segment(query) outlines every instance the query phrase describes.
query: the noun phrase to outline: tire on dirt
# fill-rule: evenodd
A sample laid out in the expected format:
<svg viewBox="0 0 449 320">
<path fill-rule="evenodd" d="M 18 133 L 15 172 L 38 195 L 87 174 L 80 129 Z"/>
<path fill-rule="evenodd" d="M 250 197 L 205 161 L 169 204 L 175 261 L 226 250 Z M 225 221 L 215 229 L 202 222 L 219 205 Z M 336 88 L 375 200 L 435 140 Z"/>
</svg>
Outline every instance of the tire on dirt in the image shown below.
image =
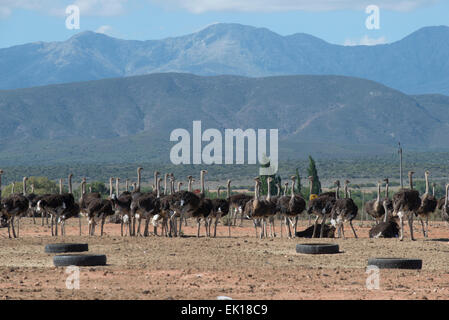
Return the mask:
<svg viewBox="0 0 449 320">
<path fill-rule="evenodd" d="M 83 252 L 88 251 L 88 244 L 74 243 L 57 243 L 55 244 L 47 244 L 45 247 L 45 252 L 48 253 L 58 253 L 77 252 Z"/>
<path fill-rule="evenodd" d="M 415 259 L 393 258 L 370 258 L 368 261 L 368 266 L 376 266 L 381 269 L 411 269 L 418 270 L 422 269 L 422 260 L 420 259 Z"/>
<path fill-rule="evenodd" d="M 297 253 L 308 254 L 332 254 L 339 253 L 339 248 L 338 244 L 317 244 L 311 243 L 309 244 L 297 244 L 296 247 L 296 251 Z"/>
<path fill-rule="evenodd" d="M 106 265 L 106 255 L 78 255 L 58 255 L 54 256 L 53 261 L 55 266 L 102 266 Z"/>
</svg>

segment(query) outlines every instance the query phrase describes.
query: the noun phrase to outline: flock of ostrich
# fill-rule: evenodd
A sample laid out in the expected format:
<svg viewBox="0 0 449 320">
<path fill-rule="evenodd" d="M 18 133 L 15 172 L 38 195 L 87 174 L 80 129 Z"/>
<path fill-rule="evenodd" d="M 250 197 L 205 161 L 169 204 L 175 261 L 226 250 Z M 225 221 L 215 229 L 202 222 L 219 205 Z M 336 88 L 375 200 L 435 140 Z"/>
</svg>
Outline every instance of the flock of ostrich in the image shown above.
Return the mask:
<svg viewBox="0 0 449 320">
<path fill-rule="evenodd" d="M 359 211 L 351 196 L 348 179 L 344 182 L 342 198 L 340 181 L 335 181 L 336 191 L 310 195 L 308 205 L 303 197 L 295 192 L 295 176 L 291 176 L 291 188 L 286 182 L 282 196 L 281 187 L 277 185 L 277 196 L 271 196 L 271 177 L 267 178 L 268 191 L 265 197 L 260 194 L 261 180 L 256 177 L 254 195 L 240 193 L 231 195 L 231 180 L 227 180 L 227 196 L 222 198 L 218 187 L 217 198 L 211 199 L 207 198 L 205 192 L 205 180 L 206 170 L 200 170 L 200 193 L 193 192 L 192 187 L 195 178 L 188 176 L 187 190 L 181 190 L 182 182 L 178 182 L 176 191 L 174 174 L 168 174 L 162 179 L 158 171 L 154 172 L 153 192 L 141 192 L 141 166 L 137 170 L 137 181 L 131 191 L 126 182 L 126 190 L 120 193 L 120 178 L 115 178 L 115 194 L 113 188 L 113 178 L 110 178 L 110 194 L 105 200 L 99 192 L 86 192 L 86 179 L 81 180 L 81 198 L 76 202 L 72 190 L 72 173 L 68 178 L 68 192 L 64 194 L 60 179 L 60 194 L 35 195 L 32 187 L 32 193 L 27 193 L 27 177 L 23 177 L 23 193 L 13 193 L 5 198 L 1 198 L 1 176 L 4 172 L 0 169 L 0 181 L 1 217 L 7 224 L 9 238 L 19 236 L 21 217 L 33 217 L 34 224 L 36 216 L 42 218 L 42 225 L 51 223 L 51 236 L 58 236 L 58 226 L 60 226 L 61 235 L 65 235 L 65 223 L 67 219 L 77 217 L 79 221 L 79 232 L 82 236 L 82 217 L 88 218 L 88 235 L 94 236 L 96 224 L 100 223 L 100 232 L 102 236 L 106 217 L 117 216 L 121 225 L 121 235 L 138 236 L 148 236 L 150 222 L 153 227 L 153 234 L 158 236 L 158 227 L 161 227 L 161 235 L 173 237 L 182 236 L 182 226 L 187 224 L 189 218 L 196 220 L 198 238 L 203 221 L 207 237 L 216 237 L 219 220 L 225 217 L 229 236 L 231 236 L 231 226 L 235 226 L 239 215 L 242 223 L 244 218 L 253 219 L 256 237 L 275 237 L 275 216 L 281 219 L 281 238 L 285 224 L 289 239 L 296 236 L 298 218 L 306 211 L 309 216 L 309 225 L 311 217 L 315 216 L 312 237 L 324 237 L 326 220 L 330 219 L 331 224 L 337 232 L 337 236 L 345 238 L 344 223 L 349 224 L 356 239 L 357 234 L 352 223 Z M 422 196 L 413 187 L 413 172 L 409 172 L 409 188 L 402 188 L 389 198 L 389 180 L 385 179 L 385 197 L 381 195 L 382 182 L 378 182 L 376 199 L 367 202 L 364 207 L 366 212 L 374 218 L 377 224 L 370 232 L 375 237 L 383 237 L 393 225 L 398 229 L 400 241 L 404 238 L 404 221 L 408 221 L 411 239 L 415 240 L 413 233 L 413 220 L 415 216 L 420 220 L 424 237 L 428 236 L 428 218 L 438 207 L 444 221 L 449 222 L 449 206 L 448 202 L 449 184 L 446 185 L 445 198 L 435 199 L 435 186 L 431 194 L 429 188 L 429 172 L 425 171 L 426 191 Z M 144 223 L 143 235 L 141 231 L 141 223 Z M 311 191 L 313 181 L 309 178 Z M 164 187 L 160 186 L 164 180 Z"/>
</svg>

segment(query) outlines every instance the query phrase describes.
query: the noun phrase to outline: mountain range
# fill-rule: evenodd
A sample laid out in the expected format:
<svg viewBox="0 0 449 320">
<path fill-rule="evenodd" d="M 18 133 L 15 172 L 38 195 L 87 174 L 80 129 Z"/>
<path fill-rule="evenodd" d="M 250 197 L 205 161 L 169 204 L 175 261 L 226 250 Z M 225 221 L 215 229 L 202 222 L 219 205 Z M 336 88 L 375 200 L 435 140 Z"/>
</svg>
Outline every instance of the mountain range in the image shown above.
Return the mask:
<svg viewBox="0 0 449 320">
<path fill-rule="evenodd" d="M 442 95 L 408 95 L 373 81 L 343 76 L 281 76 L 254 78 L 238 76 L 201 76 L 179 73 L 156 74 L 0 91 L 0 138 L 0 160 L 3 165 L 32 164 L 49 164 L 65 162 L 169 162 L 170 149 L 175 143 L 170 141 L 170 134 L 174 129 L 183 128 L 191 132 L 193 120 L 202 120 L 202 129 L 215 128 L 222 132 L 226 129 L 279 129 L 279 161 L 306 157 L 309 153 L 318 156 L 352 156 L 393 152 L 399 140 L 408 149 L 428 151 L 449 150 L 449 97 Z"/>
<path fill-rule="evenodd" d="M 79 33 L 66 41 L 58 42 L 37 42 L 0 49 L 0 89 L 12 89 L 120 77 L 126 77 L 153 73 L 170 72 L 192 73 L 198 75 L 237 75 L 251 77 L 263 77 L 281 75 L 341 75 L 363 78 L 375 81 L 408 94 L 419 94 L 432 93 L 449 94 L 449 27 L 443 26 L 423 28 L 394 43 L 371 46 L 345 46 L 332 44 L 310 35 L 301 33 L 286 36 L 282 36 L 264 28 L 258 28 L 237 24 L 215 24 L 195 33 L 183 36 L 158 40 L 141 41 L 123 40 L 92 32 Z"/>
</svg>

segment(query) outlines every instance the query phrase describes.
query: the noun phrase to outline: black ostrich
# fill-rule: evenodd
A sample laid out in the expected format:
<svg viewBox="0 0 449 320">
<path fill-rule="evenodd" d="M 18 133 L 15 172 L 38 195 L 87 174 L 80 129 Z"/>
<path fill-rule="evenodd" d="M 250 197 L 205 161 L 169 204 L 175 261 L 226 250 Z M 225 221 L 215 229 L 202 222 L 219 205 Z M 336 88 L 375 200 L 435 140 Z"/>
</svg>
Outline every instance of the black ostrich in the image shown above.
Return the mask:
<svg viewBox="0 0 449 320">
<path fill-rule="evenodd" d="M 353 226 L 352 221 L 358 214 L 358 208 L 354 201 L 349 197 L 348 192 L 348 185 L 350 181 L 346 180 L 344 186 L 345 198 L 341 199 L 338 198 L 338 193 L 340 186 L 340 182 L 338 181 L 336 182 L 337 186 L 337 190 L 336 194 L 337 198 L 333 206 L 331 213 L 331 222 L 333 226 L 337 228 L 338 237 L 343 237 L 345 240 L 344 229 L 344 222 L 349 222 L 351 228 L 353 232 L 355 238 L 358 238 L 355 230 Z"/>
<path fill-rule="evenodd" d="M 307 211 L 309 215 L 314 215 L 316 216 L 314 224 L 314 230 L 312 238 L 315 238 L 318 224 L 318 221 L 321 216 L 322 220 L 321 226 L 325 225 L 326 218 L 330 216 L 333 206 L 336 200 L 336 192 L 327 192 L 319 195 L 309 201 L 309 206 Z M 324 229 L 323 226 L 320 230 L 320 238 L 324 237 L 323 236 Z M 309 181 L 313 182 L 312 177 L 309 177 Z M 311 191 L 312 189 L 312 183 L 311 185 Z"/>
<path fill-rule="evenodd" d="M 113 201 L 106 199 L 93 199 L 89 204 L 87 208 L 88 226 L 88 232 L 89 236 L 94 236 L 95 232 L 95 228 L 98 220 L 101 220 L 101 225 L 100 236 L 103 236 L 104 222 L 105 224 L 106 217 L 114 215 L 113 205 Z"/>
<path fill-rule="evenodd" d="M 270 197 L 267 196 L 267 199 L 261 199 L 259 194 L 260 192 L 260 185 L 261 183 L 259 178 L 255 178 L 255 193 L 254 198 L 251 203 L 252 205 L 250 209 L 248 208 L 252 216 L 250 216 L 253 220 L 257 238 L 257 229 L 258 221 L 260 221 L 261 229 L 260 238 L 265 237 L 266 223 L 265 219 L 271 215 L 276 211 L 276 203 L 272 202 Z M 268 195 L 270 195 L 270 184 L 268 181 Z"/>
<path fill-rule="evenodd" d="M 417 212 L 421 204 L 421 199 L 417 190 L 413 190 L 413 182 L 412 177 L 414 172 L 410 171 L 408 174 L 409 178 L 410 189 L 403 189 L 394 194 L 393 199 L 393 208 L 394 206 L 393 216 L 399 217 L 400 225 L 400 240 L 403 241 L 404 231 L 404 216 L 408 219 L 411 240 L 415 240 L 413 234 L 413 217 Z"/>
<path fill-rule="evenodd" d="M 388 221 L 385 221 L 381 222 L 370 229 L 369 233 L 369 237 L 372 238 L 394 238 L 399 237 L 399 227 L 395 220 L 395 218 L 391 217 L 389 217 Z M 388 213 L 387 203 L 388 202 L 384 201 L 384 208 Z"/>
<path fill-rule="evenodd" d="M 381 182 L 377 182 L 377 198 L 373 200 L 366 202 L 364 207 L 367 214 L 371 216 L 376 220 L 376 224 L 379 224 L 385 216 L 385 212 L 383 204 L 383 200 L 381 200 Z"/>
<path fill-rule="evenodd" d="M 387 178 L 384 179 L 385 185 L 385 197 L 383 201 L 382 202 L 382 206 L 383 204 L 385 214 L 384 217 L 384 221 L 382 222 L 387 222 L 390 216 L 391 215 L 389 214 L 393 212 L 393 202 L 389 197 L 389 179 Z"/>
<path fill-rule="evenodd" d="M 429 217 L 436 209 L 438 202 L 433 194 L 429 194 L 429 172 L 425 170 L 426 192 L 422 195 L 421 200 L 421 205 L 416 213 L 421 223 L 423 235 L 426 239 L 428 236 L 428 223 Z"/>
<path fill-rule="evenodd" d="M 291 226 L 294 230 L 293 236 L 296 237 L 297 229 L 297 224 L 299 216 L 303 213 L 306 207 L 306 203 L 301 195 L 296 195 L 294 189 L 296 178 L 296 176 L 292 176 L 291 179 L 292 180 L 291 195 L 279 197 L 277 203 L 277 209 L 281 215 L 285 217 L 285 223 L 288 229 L 288 235 L 290 239 L 292 237 Z M 293 224 L 293 217 L 296 220 Z M 281 230 L 282 232 L 282 225 Z"/>
<path fill-rule="evenodd" d="M 10 239 L 11 237 L 10 231 L 12 228 L 13 237 L 15 238 L 19 237 L 20 229 L 20 218 L 27 215 L 29 208 L 29 201 L 26 196 L 26 185 L 27 177 L 23 177 L 23 194 L 18 194 L 12 193 L 9 197 L 1 199 L 1 210 L 3 214 L 6 218 L 8 227 L 8 235 Z M 18 225 L 17 234 L 15 233 L 14 221 L 17 217 L 17 227 Z"/>
<path fill-rule="evenodd" d="M 200 176 L 201 182 L 201 193 L 199 199 L 200 199 L 199 204 L 196 210 L 191 213 L 191 217 L 197 219 L 197 237 L 201 236 L 200 235 L 200 230 L 201 220 L 204 220 L 205 224 L 206 232 L 206 236 L 208 231 L 208 218 L 209 214 L 213 211 L 213 204 L 211 199 L 205 198 L 205 174 L 207 174 L 207 170 L 201 170 Z"/>
<path fill-rule="evenodd" d="M 218 222 L 222 216 L 224 216 L 228 215 L 229 211 L 229 201 L 228 201 L 230 194 L 230 180 L 228 180 L 227 183 L 227 197 L 226 199 L 220 198 L 220 187 L 218 187 L 217 192 L 217 198 L 213 199 L 212 200 L 212 204 L 213 208 L 209 216 L 208 227 L 209 225 L 209 230 L 208 232 L 210 237 L 211 232 L 210 231 L 210 230 L 212 223 L 212 219 L 214 219 L 214 233 L 213 237 L 216 237 L 216 233 Z"/>
</svg>

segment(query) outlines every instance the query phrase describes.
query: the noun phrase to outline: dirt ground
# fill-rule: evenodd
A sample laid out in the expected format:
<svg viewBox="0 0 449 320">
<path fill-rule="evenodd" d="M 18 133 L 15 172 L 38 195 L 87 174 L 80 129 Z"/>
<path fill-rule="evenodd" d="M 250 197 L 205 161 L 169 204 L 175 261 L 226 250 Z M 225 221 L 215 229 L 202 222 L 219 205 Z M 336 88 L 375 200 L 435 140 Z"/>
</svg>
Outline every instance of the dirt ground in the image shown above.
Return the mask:
<svg viewBox="0 0 449 320">
<path fill-rule="evenodd" d="M 218 238 L 194 237 L 197 231 L 192 220 L 184 230 L 186 237 L 181 238 L 149 237 L 120 237 L 120 225 L 108 224 L 104 227 L 107 235 L 90 237 L 86 236 L 87 226 L 83 226 L 83 236 L 77 236 L 77 219 L 68 223 L 66 237 L 51 237 L 48 226 L 33 225 L 32 219 L 22 219 L 19 239 L 7 239 L 7 228 L 0 229 L 1 246 L 0 253 L 0 299 L 216 299 L 218 295 L 238 299 L 449 299 L 449 227 L 442 223 L 432 222 L 429 232 L 431 238 L 423 239 L 419 224 L 415 222 L 417 241 L 413 242 L 406 238 L 402 243 L 396 239 L 368 239 L 368 232 L 371 223 L 366 221 L 363 227 L 356 223 L 359 239 L 354 239 L 348 225 L 345 231 L 349 239 L 289 239 L 279 237 L 279 224 L 277 227 L 278 238 L 256 239 L 252 221 L 245 221 L 244 227 L 233 227 L 231 239 L 227 237 L 227 227 L 219 226 Z M 44 253 L 45 243 L 80 242 L 89 244 L 90 253 L 107 254 L 108 265 L 103 267 L 80 267 L 80 290 L 71 290 L 66 288 L 67 269 L 54 267 L 51 254 Z M 423 260 L 423 269 L 419 271 L 391 270 L 380 270 L 380 289 L 368 290 L 366 286 L 367 275 L 367 260 L 371 257 L 396 257 L 419 258 Z M 341 253 L 332 255 L 305 255 L 295 253 L 296 243 L 339 243 Z M 306 227 L 307 221 L 301 221 L 300 231 Z M 204 227 L 200 230 L 204 236 Z"/>
</svg>

